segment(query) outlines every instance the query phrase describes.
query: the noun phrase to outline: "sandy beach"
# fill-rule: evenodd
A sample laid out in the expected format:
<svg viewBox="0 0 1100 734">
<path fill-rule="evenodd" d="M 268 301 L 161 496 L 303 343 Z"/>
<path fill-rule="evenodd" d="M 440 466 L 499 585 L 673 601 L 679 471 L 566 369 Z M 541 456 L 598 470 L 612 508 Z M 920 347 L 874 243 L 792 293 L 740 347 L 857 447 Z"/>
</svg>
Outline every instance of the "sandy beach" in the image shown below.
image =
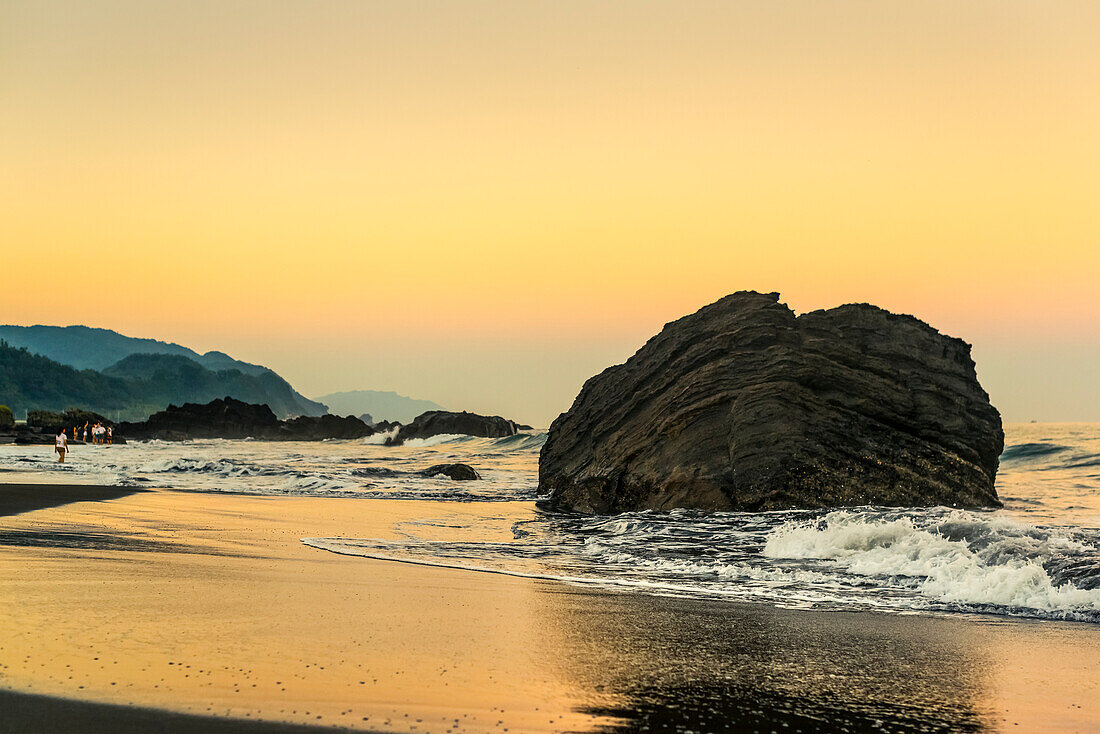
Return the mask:
<svg viewBox="0 0 1100 734">
<path fill-rule="evenodd" d="M 152 720 L 165 732 L 195 729 L 197 715 L 213 730 L 297 731 L 284 725 L 392 731 L 774 730 L 923 731 L 1095 731 L 1100 633 L 1087 624 L 825 612 L 598 591 L 555 582 L 336 555 L 305 546 L 299 538 L 313 536 L 395 537 L 403 521 L 423 516 L 423 502 L 281 498 L 53 485 L 0 487 L 0 613 L 5 621 L 0 636 L 1 730 L 145 730 Z M 444 538 L 448 519 L 487 510 L 472 502 L 432 508 Z M 505 520 L 531 514 L 530 503 L 495 503 L 491 510 Z"/>
</svg>

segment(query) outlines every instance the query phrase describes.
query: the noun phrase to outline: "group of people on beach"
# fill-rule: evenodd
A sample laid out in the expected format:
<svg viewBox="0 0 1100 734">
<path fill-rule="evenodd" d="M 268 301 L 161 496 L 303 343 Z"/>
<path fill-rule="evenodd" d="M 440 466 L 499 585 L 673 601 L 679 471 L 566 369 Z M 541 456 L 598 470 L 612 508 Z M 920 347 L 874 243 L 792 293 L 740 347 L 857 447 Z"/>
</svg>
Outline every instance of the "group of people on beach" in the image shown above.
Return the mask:
<svg viewBox="0 0 1100 734">
<path fill-rule="evenodd" d="M 83 428 L 83 442 L 88 443 L 91 437 L 91 443 L 98 445 L 107 445 L 113 443 L 113 430 L 111 426 L 107 426 L 97 422 L 94 426 L 86 422 Z M 68 449 L 68 436 L 65 428 L 60 428 L 55 443 L 55 451 L 58 455 L 58 463 L 64 463 Z M 73 440 L 81 440 L 81 430 L 79 426 L 75 426 L 72 430 Z"/>
<path fill-rule="evenodd" d="M 89 429 L 91 433 L 91 442 L 94 444 L 111 444 L 113 433 L 111 426 L 107 426 L 97 422 L 93 427 L 86 422 L 83 428 L 83 439 L 84 443 L 89 443 Z M 79 427 L 73 427 L 73 440 L 80 438 Z"/>
</svg>

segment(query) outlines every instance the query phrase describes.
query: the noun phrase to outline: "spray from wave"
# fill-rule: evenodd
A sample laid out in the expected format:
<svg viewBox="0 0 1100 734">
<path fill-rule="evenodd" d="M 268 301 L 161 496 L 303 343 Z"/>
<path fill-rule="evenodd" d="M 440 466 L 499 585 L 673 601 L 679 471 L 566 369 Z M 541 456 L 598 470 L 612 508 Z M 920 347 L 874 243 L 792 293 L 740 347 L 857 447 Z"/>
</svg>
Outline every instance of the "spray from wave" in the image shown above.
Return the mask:
<svg viewBox="0 0 1100 734">
<path fill-rule="evenodd" d="M 945 517 L 913 515 L 891 519 L 869 512 L 833 512 L 816 521 L 787 523 L 768 536 L 762 555 L 774 559 L 825 560 L 851 575 L 889 581 L 935 601 L 978 609 L 994 607 L 1076 618 L 1100 613 L 1100 551 L 1095 537 L 1086 539 L 1085 533 L 1042 528 L 1015 523 L 1007 518 L 954 511 Z"/>
<path fill-rule="evenodd" d="M 612 589 L 641 589 L 653 593 L 769 602 L 780 605 L 828 609 L 875 609 L 899 612 L 928 611 L 975 613 L 1100 622 L 1100 533 L 1095 531 L 1038 527 L 1015 522 L 1003 515 L 936 508 L 925 510 L 866 509 L 821 514 L 807 511 L 703 514 L 685 511 L 632 513 L 608 518 L 548 515 L 511 526 L 513 542 L 439 541 L 407 532 L 404 540 L 307 538 L 305 544 L 332 552 L 597 585 Z M 469 527 L 470 536 L 485 532 L 484 526 Z"/>
</svg>

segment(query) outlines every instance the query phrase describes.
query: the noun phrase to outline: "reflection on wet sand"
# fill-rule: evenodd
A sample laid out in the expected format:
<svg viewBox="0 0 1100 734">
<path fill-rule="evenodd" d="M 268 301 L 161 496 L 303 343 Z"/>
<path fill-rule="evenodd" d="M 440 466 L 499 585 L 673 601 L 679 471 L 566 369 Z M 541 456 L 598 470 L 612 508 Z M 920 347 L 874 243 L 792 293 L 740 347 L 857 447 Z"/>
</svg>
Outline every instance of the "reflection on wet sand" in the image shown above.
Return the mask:
<svg viewBox="0 0 1100 734">
<path fill-rule="evenodd" d="M 988 664 L 980 647 L 967 633 L 968 625 L 947 620 L 850 613 L 818 614 L 728 603 L 628 595 L 596 595 L 544 587 L 540 600 L 547 633 L 559 654 L 547 656 L 578 689 L 602 692 L 604 700 L 587 707 L 589 712 L 619 718 L 623 730 L 755 731 L 800 730 L 934 732 L 983 730 L 980 708 Z"/>
<path fill-rule="evenodd" d="M 785 610 L 768 606 L 597 591 L 554 582 L 343 556 L 304 546 L 303 536 L 366 536 L 397 540 L 411 523 L 449 541 L 478 526 L 480 543 L 510 538 L 512 525 L 533 513 L 525 503 L 437 504 L 434 523 L 424 523 L 422 502 L 195 495 L 149 491 L 103 502 L 81 502 L 5 517 L 0 572 L 0 686 L 14 691 L 223 718 L 406 732 L 559 731 L 885 731 L 1086 730 L 1095 723 L 1100 633 L 1092 625 Z"/>
<path fill-rule="evenodd" d="M 1096 724 L 1097 677 L 1100 673 L 1100 634 L 1089 625 L 836 612 L 819 613 L 713 601 L 593 593 L 544 583 L 539 601 L 545 635 L 543 655 L 576 690 L 593 692 L 594 698 L 584 711 L 616 719 L 605 729 L 627 731 L 826 731 L 849 732 L 1085 731 Z"/>
</svg>

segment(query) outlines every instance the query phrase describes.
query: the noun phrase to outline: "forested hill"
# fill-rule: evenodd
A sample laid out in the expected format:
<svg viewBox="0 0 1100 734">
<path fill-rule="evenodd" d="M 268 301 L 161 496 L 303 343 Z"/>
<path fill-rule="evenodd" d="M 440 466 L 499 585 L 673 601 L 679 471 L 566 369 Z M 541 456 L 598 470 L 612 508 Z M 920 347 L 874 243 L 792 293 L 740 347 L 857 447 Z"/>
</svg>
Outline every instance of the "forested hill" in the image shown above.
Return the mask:
<svg viewBox="0 0 1100 734">
<path fill-rule="evenodd" d="M 267 367 L 237 360 L 219 351 L 212 351 L 202 354 L 181 345 L 152 339 L 128 337 L 112 330 L 82 326 L 68 326 L 64 327 L 43 325 L 27 326 L 0 325 L 0 339 L 17 348 L 24 347 L 30 352 L 80 370 L 89 369 L 105 371 L 132 355 L 168 355 L 185 358 L 213 373 L 236 370 L 244 375 L 256 377 L 287 409 L 281 410 L 271 403 L 271 409 L 280 415 L 322 415 L 327 411 L 322 403 L 310 400 L 294 390 L 285 380 Z M 224 392 L 213 397 L 225 397 Z M 282 398 L 284 392 L 292 397 Z M 152 379 L 152 374 L 142 376 Z M 240 399 L 247 398 L 233 394 Z M 238 389 L 246 389 L 238 384 Z"/>
<path fill-rule="evenodd" d="M 290 416 L 303 414 L 298 395 L 283 379 L 269 370 L 256 374 L 247 374 L 237 369 L 212 371 L 186 356 L 163 354 L 132 354 L 101 371 L 75 368 L 0 341 L 0 404 L 8 405 L 19 419 L 29 410 L 40 409 L 59 412 L 72 406 L 95 411 L 116 420 L 141 420 L 171 403 L 180 404 L 186 402 L 205 403 L 214 399 L 228 396 L 250 403 L 267 404 L 276 415 Z M 324 413 L 323 409 L 310 414 Z"/>
</svg>

